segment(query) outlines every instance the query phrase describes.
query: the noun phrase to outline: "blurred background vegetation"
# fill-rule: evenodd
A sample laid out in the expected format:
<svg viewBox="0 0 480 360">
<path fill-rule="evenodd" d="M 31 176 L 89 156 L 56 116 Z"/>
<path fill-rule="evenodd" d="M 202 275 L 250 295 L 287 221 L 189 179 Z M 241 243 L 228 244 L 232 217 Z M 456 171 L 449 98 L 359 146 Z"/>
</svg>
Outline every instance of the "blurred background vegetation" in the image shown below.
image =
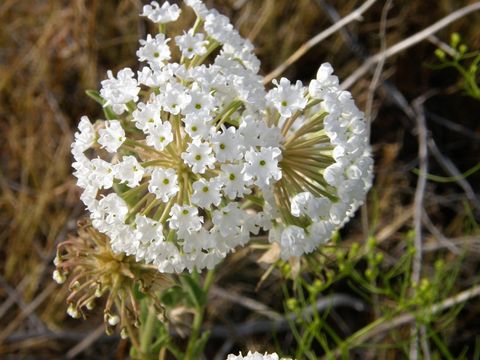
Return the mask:
<svg viewBox="0 0 480 360">
<path fill-rule="evenodd" d="M 478 284 L 480 246 L 478 185 L 480 177 L 477 172 L 480 150 L 480 103 L 471 82 L 479 83 L 476 71 L 469 68 L 480 45 L 480 12 L 475 12 L 454 22 L 418 44 L 384 61 L 376 76 L 368 72 L 350 88 L 359 107 L 370 115 L 373 154 L 375 158 L 375 182 L 367 204 L 326 249 L 304 259 L 299 276 L 294 274 L 289 264 L 278 264 L 273 268 L 258 261 L 263 252 L 249 247 L 232 255 L 220 269 L 211 297 L 206 326 L 214 331 L 207 348 L 207 359 L 221 359 L 222 354 L 248 348 L 261 351 L 274 350 L 302 359 L 314 359 L 329 353 L 329 357 L 398 359 L 409 358 L 410 325 L 416 322 L 421 333 L 420 358 L 480 358 L 479 300 L 458 301 L 444 309 L 434 308 Z M 74 231 L 83 210 L 71 171 L 70 143 L 81 114 L 101 117 L 101 109 L 83 93 L 88 89 L 97 89 L 108 69 L 117 70 L 126 66 L 137 68 L 135 53 L 139 40 L 152 30 L 144 19 L 138 17 L 143 2 L 136 0 L 2 0 L 0 8 L 0 359 L 127 358 L 128 343 L 104 334 L 101 310 L 83 322 L 66 318 L 65 290 L 51 281 L 56 245 Z M 284 73 L 287 78 L 305 81 L 314 78 L 320 64 L 329 61 L 343 80 L 355 71 L 368 57 L 412 35 L 474 0 L 393 0 L 387 14 L 385 1 L 379 0 L 365 13 L 361 22 L 353 22 L 311 49 Z M 237 28 L 256 45 L 264 74 L 268 74 L 306 41 L 362 4 L 361 0 L 211 0 L 208 5 L 229 16 Z M 424 116 L 429 167 L 420 220 L 423 249 L 421 282 L 414 284 L 409 280 L 414 254 L 415 195 L 419 171 L 417 117 Z M 395 318 L 418 310 L 412 318 L 397 324 Z M 463 43 L 468 47 L 463 58 L 455 57 Z M 461 40 L 451 43 L 451 33 L 460 33 Z M 291 314 L 279 325 L 278 314 Z"/>
</svg>

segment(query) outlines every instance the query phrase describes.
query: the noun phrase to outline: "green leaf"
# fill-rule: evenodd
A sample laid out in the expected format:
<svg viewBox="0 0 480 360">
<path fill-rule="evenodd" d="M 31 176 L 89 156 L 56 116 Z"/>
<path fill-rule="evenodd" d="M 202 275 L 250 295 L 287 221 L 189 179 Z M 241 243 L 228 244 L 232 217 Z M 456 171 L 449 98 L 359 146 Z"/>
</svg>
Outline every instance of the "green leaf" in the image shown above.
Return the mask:
<svg viewBox="0 0 480 360">
<path fill-rule="evenodd" d="M 101 97 L 98 91 L 94 90 L 86 90 L 85 92 L 87 96 L 88 96 L 92 99 L 98 103 L 103 106 L 104 105 L 106 101 Z"/>
<path fill-rule="evenodd" d="M 172 307 L 177 304 L 181 302 L 181 300 L 185 297 L 185 293 L 183 289 L 181 287 L 177 286 L 173 286 L 173 287 L 167 289 L 162 293 L 161 298 L 161 302 L 164 306 L 168 307 Z"/>
<path fill-rule="evenodd" d="M 87 96 L 88 96 L 95 101 L 101 105 L 102 105 L 105 117 L 109 120 L 114 120 L 118 118 L 116 114 L 113 111 L 110 106 L 105 106 L 106 101 L 102 98 L 98 91 L 94 90 L 86 90 L 85 92 Z"/>
<path fill-rule="evenodd" d="M 106 106 L 108 107 L 103 107 L 104 114 L 106 118 L 106 119 L 111 120 L 116 120 L 118 117 L 113 111 L 110 106 Z"/>
<path fill-rule="evenodd" d="M 192 278 L 188 273 L 180 278 L 183 286 L 193 306 L 197 309 L 202 309 L 206 302 L 206 295 L 199 283 Z"/>
<path fill-rule="evenodd" d="M 193 353 L 193 358 L 198 359 L 200 359 L 206 344 L 208 340 L 210 335 L 210 331 L 207 331 L 203 332 L 200 338 L 196 341 L 194 349 L 192 353 Z"/>
<path fill-rule="evenodd" d="M 142 292 L 140 290 L 140 283 L 137 282 L 133 287 L 133 295 L 135 299 L 140 300 L 144 299 L 147 296 Z"/>
</svg>

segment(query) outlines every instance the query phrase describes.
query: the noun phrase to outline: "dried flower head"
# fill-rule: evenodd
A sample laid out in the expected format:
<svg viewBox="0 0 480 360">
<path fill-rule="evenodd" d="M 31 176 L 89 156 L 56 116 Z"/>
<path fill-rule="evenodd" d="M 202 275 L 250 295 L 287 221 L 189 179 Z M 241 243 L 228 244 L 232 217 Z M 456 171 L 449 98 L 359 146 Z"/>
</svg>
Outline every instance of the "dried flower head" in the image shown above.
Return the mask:
<svg viewBox="0 0 480 360">
<path fill-rule="evenodd" d="M 151 298 L 151 302 L 161 314 L 162 310 L 154 294 L 160 290 L 172 285 L 172 281 L 168 276 L 160 274 L 155 267 L 139 263 L 134 258 L 112 252 L 111 248 L 107 237 L 93 228 L 88 221 L 78 223 L 78 236 L 72 236 L 67 240 L 58 245 L 57 255 L 54 262 L 56 266 L 53 276 L 55 281 L 62 283 L 68 279 L 70 294 L 67 299 L 68 306 L 67 313 L 74 318 L 85 317 L 85 310 L 92 310 L 103 298 L 107 298 L 104 304 L 104 319 L 108 334 L 118 325 L 124 331 L 138 322 L 139 309 L 136 292 Z"/>
</svg>

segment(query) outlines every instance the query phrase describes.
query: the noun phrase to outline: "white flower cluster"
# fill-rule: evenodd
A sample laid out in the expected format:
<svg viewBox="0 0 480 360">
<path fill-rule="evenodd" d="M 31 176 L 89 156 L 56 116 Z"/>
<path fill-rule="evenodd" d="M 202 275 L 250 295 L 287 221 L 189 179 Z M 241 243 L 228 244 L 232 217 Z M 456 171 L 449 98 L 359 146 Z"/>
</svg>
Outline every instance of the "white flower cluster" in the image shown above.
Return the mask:
<svg viewBox="0 0 480 360">
<path fill-rule="evenodd" d="M 136 75 L 128 68 L 119 71 L 116 77 L 109 71 L 100 91 L 104 104 L 117 117 L 92 124 L 87 117 L 82 117 L 73 147 L 75 175 L 84 191 L 81 198 L 89 210 L 93 226 L 110 237 L 113 250 L 135 256 L 137 260 L 152 263 L 162 272 L 180 272 L 186 269 L 211 268 L 236 247 L 248 243 L 251 234 L 268 231 L 271 220 L 264 211 L 251 211 L 243 206 L 246 196 L 261 196 L 262 191 L 272 191 L 273 184 L 282 177 L 278 164 L 281 158 L 279 129 L 267 127 L 262 117 L 265 106 L 265 93 L 261 77 L 256 74 L 259 62 L 253 54 L 253 46 L 241 37 L 225 17 L 207 8 L 199 1 L 186 1 L 198 15 L 196 26 L 171 40 L 164 32 L 141 40 L 137 54 L 139 61 L 146 64 Z M 162 25 L 175 20 L 181 15 L 178 5 L 152 3 L 144 7 L 142 16 Z M 170 62 L 172 45 L 177 45 L 182 55 L 180 62 Z M 219 52 L 210 64 L 203 64 L 212 51 Z"/>
<path fill-rule="evenodd" d="M 262 355 L 262 354 L 257 352 L 253 353 L 249 351 L 247 355 L 243 357 L 241 352 L 239 355 L 234 355 L 232 354 L 228 355 L 227 359 L 225 360 L 279 360 L 279 356 L 275 353 L 271 354 L 266 353 Z"/>
<path fill-rule="evenodd" d="M 89 210 L 93 226 L 110 237 L 113 250 L 135 256 L 137 260 L 155 264 L 162 273 L 213 267 L 237 246 L 246 244 L 252 235 L 270 231 L 270 241 L 279 243 L 283 259 L 309 252 L 329 238 L 334 230 L 345 223 L 362 202 L 371 182 L 372 168 L 364 119 L 348 93 L 341 90 L 329 64 L 323 64 L 307 90 L 299 80 L 294 84 L 283 78 L 267 93 L 258 72 L 260 63 L 253 53 L 253 45 L 240 36 L 225 16 L 207 8 L 200 0 L 184 0 L 198 16 L 194 26 L 182 34 L 171 38 L 167 37 L 166 24 L 179 18 L 182 9 L 166 2 L 161 6 L 156 2 L 144 6 L 142 15 L 160 25 L 160 33 L 141 40 L 137 55 L 143 66 L 136 74 L 129 68 L 121 69 L 115 77 L 109 70 L 107 80 L 102 81 L 100 95 L 108 120 L 91 123 L 87 116 L 82 117 L 72 147 L 74 174 L 83 190 L 81 198 Z M 172 46 L 177 46 L 182 58 L 172 62 Z"/>
<path fill-rule="evenodd" d="M 373 161 L 370 154 L 368 134 L 363 114 L 358 110 L 349 92 L 340 90 L 338 78 L 333 75 L 333 69 L 330 64 L 326 63 L 319 68 L 316 79 L 311 81 L 308 88 L 304 88 L 298 80 L 294 86 L 284 77 L 266 96 L 271 112 L 278 113 L 277 120 L 270 121 L 280 127 L 284 136 L 281 167 L 283 175 L 282 180 L 277 184 L 283 196 L 277 203 L 282 220 L 278 222 L 279 226 L 270 232 L 269 240 L 280 245 L 282 258 L 286 259 L 313 251 L 316 247 L 330 239 L 333 231 L 343 226 L 363 202 L 366 194 L 371 185 L 373 173 Z"/>
</svg>

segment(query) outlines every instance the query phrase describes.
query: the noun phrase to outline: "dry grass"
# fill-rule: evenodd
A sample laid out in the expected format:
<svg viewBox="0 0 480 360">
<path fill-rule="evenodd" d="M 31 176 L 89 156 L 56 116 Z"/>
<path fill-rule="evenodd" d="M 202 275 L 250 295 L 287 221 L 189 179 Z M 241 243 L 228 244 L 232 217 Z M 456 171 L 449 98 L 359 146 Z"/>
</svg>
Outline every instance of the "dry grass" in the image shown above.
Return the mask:
<svg viewBox="0 0 480 360">
<path fill-rule="evenodd" d="M 83 323 L 65 320 L 64 293 L 52 284 L 50 277 L 56 244 L 73 231 L 82 211 L 71 170 L 70 145 L 75 125 L 82 114 L 101 115 L 97 106 L 83 95 L 85 89 L 97 88 L 107 69 L 134 65 L 137 39 L 148 31 L 146 23 L 137 17 L 141 4 L 134 0 L 104 1 L 97 0 L 47 1 L 25 1 L 5 0 L 0 3 L 0 197 L 0 342 L 0 358 L 23 356 L 34 359 L 61 355 L 99 324 L 97 317 Z M 416 176 L 409 171 L 416 166 L 417 145 L 412 123 L 392 101 L 391 88 L 380 85 L 373 106 L 373 113 L 377 114 L 372 131 L 373 146 L 376 159 L 376 184 L 370 198 L 376 213 L 371 213 L 371 231 L 379 236 L 388 257 L 393 261 L 404 248 L 400 241 L 412 223 L 412 206 Z M 478 163 L 480 128 L 478 124 L 479 104 L 461 96 L 456 89 L 453 73 L 433 71 L 423 65 L 433 62 L 433 45 L 423 43 L 386 62 L 382 79 L 404 95 L 408 102 L 432 88 L 439 89 L 439 94 L 426 103 L 427 110 L 460 125 L 471 137 L 447 129 L 443 123 L 428 122 L 429 130 L 443 153 L 451 159 L 462 172 Z M 241 32 L 257 45 L 264 73 L 270 72 L 304 42 L 331 24 L 319 1 L 313 0 L 249 0 L 207 1 L 230 16 Z M 467 286 L 476 280 L 479 235 L 473 219 L 479 220 L 479 212 L 456 183 L 443 184 L 429 183 L 426 192 L 425 207 L 435 228 L 448 239 L 468 239 L 457 245 L 467 250 L 461 281 Z M 391 45 L 423 28 L 454 10 L 470 2 L 466 0 L 418 1 L 397 0 L 390 12 L 386 27 L 386 43 Z M 315 47 L 286 72 L 287 77 L 305 80 L 314 77 L 319 63 L 330 61 L 344 78 L 362 63 L 362 59 L 354 55 L 345 33 L 340 32 Z M 350 25 L 347 30 L 363 48 L 356 52 L 374 54 L 379 50 L 379 22 L 382 5 L 381 1 L 366 14 L 363 22 Z M 260 269 L 233 256 L 228 269 L 222 269 L 222 279 L 234 279 L 239 267 L 243 267 L 252 283 L 240 282 L 236 291 L 251 293 L 259 302 L 269 305 L 269 298 L 254 293 L 255 279 L 259 278 Z M 480 48 L 480 14 L 474 14 L 453 24 L 437 36 L 447 40 L 449 32 L 458 31 L 472 48 Z M 371 77 L 361 79 L 352 90 L 360 105 L 364 109 Z M 334 5 L 341 15 L 346 15 L 362 2 L 350 0 L 341 2 L 325 1 Z M 91 347 L 87 355 L 109 358 L 104 350 L 113 344 L 107 341 Z M 349 227 L 349 241 L 361 241 L 364 237 L 358 221 Z M 428 225 L 425 242 L 432 247 L 438 245 L 438 234 Z M 438 160 L 431 159 L 431 173 L 446 174 Z M 47 340 L 47 329 L 62 332 L 56 339 Z M 479 176 L 475 175 L 467 180 L 478 190 Z M 231 304 L 223 298 L 217 309 L 228 308 Z M 46 336 L 27 336 L 25 331 L 33 331 Z M 117 354 L 120 359 L 126 352 L 121 345 Z M 434 257 L 426 254 L 425 268 Z M 467 317 L 467 333 L 473 331 Z"/>
</svg>

